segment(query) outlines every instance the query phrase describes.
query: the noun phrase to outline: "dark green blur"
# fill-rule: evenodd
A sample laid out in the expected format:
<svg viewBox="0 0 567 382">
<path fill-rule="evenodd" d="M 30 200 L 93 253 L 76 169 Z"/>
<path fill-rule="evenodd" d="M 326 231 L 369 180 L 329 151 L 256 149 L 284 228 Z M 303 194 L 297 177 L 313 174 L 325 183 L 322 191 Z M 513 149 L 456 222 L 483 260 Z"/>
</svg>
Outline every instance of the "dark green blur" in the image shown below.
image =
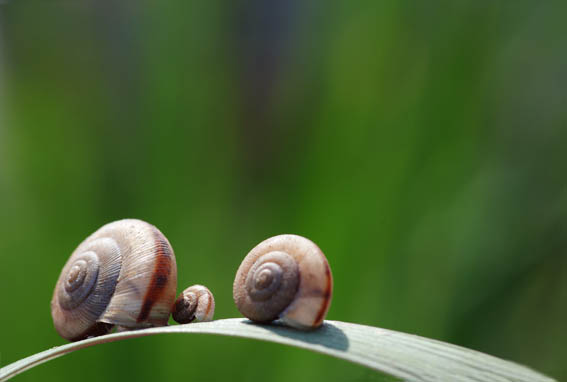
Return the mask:
<svg viewBox="0 0 567 382">
<path fill-rule="evenodd" d="M 567 53 L 566 1 L 367 1 L 363 2 L 277 1 L 72 1 L 0 1 L 0 361 L 3 365 L 64 342 L 52 327 L 49 304 L 60 270 L 75 246 L 104 223 L 131 216 L 154 223 L 169 239 L 177 256 L 179 288 L 203 282 L 216 294 L 216 319 L 240 316 L 232 300 L 232 284 L 236 269 L 248 251 L 265 238 L 282 233 L 299 233 L 318 243 L 329 259 L 336 284 L 328 318 L 400 330 L 462 345 L 531 366 L 560 380 L 567 379 Z M 15 381 L 198 381 L 202 380 L 345 381 L 381 380 L 378 375 L 345 362 L 278 345 L 212 336 L 169 335 L 107 344 L 77 352 L 23 374 Z"/>
</svg>

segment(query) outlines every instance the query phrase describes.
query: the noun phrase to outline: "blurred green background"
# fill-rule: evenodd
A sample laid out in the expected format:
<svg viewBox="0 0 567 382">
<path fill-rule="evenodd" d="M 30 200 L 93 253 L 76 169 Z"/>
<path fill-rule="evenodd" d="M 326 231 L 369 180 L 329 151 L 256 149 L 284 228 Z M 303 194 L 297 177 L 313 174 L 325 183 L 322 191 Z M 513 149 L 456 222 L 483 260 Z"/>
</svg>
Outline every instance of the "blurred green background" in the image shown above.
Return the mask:
<svg viewBox="0 0 567 382">
<path fill-rule="evenodd" d="M 64 342 L 52 327 L 49 305 L 53 288 L 67 257 L 84 238 L 105 223 L 129 216 L 154 223 L 169 239 L 177 255 L 179 289 L 194 283 L 208 284 L 217 300 L 216 318 L 239 317 L 231 297 L 234 272 L 247 252 L 264 238 L 284 232 L 308 236 L 325 251 L 333 271 L 336 289 L 328 318 L 400 330 L 459 344 L 534 367 L 559 379 L 567 379 L 567 36 L 566 1 L 438 1 L 282 2 L 254 0 L 241 2 L 141 1 L 104 1 L 4 2 L 0 7 L 0 237 L 1 274 L 0 361 L 3 365 Z M 183 335 L 130 340 L 84 350 L 26 372 L 15 380 L 99 381 L 152 380 L 260 380 L 380 380 L 378 376 L 357 366 L 300 350 L 240 339 Z"/>
</svg>

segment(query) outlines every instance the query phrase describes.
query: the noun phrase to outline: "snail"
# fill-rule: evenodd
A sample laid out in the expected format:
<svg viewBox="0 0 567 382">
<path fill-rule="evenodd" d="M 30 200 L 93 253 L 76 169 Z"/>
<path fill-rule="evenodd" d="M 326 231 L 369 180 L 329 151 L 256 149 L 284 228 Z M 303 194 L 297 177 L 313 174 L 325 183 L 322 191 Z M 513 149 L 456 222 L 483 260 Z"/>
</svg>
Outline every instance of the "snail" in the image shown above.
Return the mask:
<svg viewBox="0 0 567 382">
<path fill-rule="evenodd" d="M 62 337 L 72 341 L 108 333 L 115 325 L 122 330 L 167 325 L 175 299 L 177 284 L 177 270 L 174 252 L 167 238 L 154 226 L 141 220 L 125 219 L 106 224 L 83 241 L 74 251 L 61 272 L 54 291 L 51 303 L 51 312 L 55 328 Z"/>
<path fill-rule="evenodd" d="M 211 321 L 214 315 L 215 303 L 213 295 L 208 288 L 202 285 L 194 285 L 184 290 L 179 296 L 173 305 L 172 314 L 173 319 L 180 324 L 184 324 L 194 322 Z"/>
<path fill-rule="evenodd" d="M 306 238 L 295 235 L 287 234 L 273 237 L 261 242 L 248 253 L 237 271 L 233 286 L 233 297 L 239 311 L 245 316 L 255 322 L 267 323 L 279 318 L 284 324 L 298 329 L 307 330 L 319 327 L 323 322 L 331 303 L 333 283 L 331 271 L 326 257 L 316 244 Z"/>
</svg>

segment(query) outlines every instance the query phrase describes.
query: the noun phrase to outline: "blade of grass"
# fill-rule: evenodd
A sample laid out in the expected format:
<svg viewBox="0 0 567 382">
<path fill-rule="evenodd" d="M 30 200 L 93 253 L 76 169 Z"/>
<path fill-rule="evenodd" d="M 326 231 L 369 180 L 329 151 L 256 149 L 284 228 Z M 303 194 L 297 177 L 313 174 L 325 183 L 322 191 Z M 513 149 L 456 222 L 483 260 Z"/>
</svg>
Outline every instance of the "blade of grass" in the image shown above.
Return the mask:
<svg viewBox="0 0 567 382">
<path fill-rule="evenodd" d="M 52 359 L 86 347 L 130 338 L 169 333 L 185 333 L 212 334 L 263 340 L 297 347 L 325 354 L 356 363 L 407 381 L 437 381 L 442 380 L 477 381 L 503 381 L 548 382 L 554 380 L 524 366 L 469 349 L 446 343 L 409 334 L 373 327 L 337 321 L 326 321 L 320 329 L 309 332 L 298 331 L 278 324 L 268 325 L 258 325 L 240 317 L 193 324 L 162 327 L 115 333 L 89 339 L 52 348 L 15 362 L 0 369 L 0 382 L 5 381 L 22 372 Z"/>
</svg>

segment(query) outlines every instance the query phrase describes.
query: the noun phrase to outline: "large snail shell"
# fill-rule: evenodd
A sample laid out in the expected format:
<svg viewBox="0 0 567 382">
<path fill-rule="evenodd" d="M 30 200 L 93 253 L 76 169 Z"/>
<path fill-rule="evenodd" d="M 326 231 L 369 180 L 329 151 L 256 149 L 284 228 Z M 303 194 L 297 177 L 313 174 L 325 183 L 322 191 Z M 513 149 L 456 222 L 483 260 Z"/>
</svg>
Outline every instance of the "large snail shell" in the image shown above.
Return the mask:
<svg viewBox="0 0 567 382">
<path fill-rule="evenodd" d="M 177 273 L 174 253 L 166 237 L 154 225 L 135 219 L 126 219 L 110 223 L 102 227 L 82 242 L 73 253 L 62 270 L 51 301 L 51 309 L 55 327 L 61 336 L 72 341 L 107 332 L 114 325 L 130 328 L 167 325 L 171 307 L 175 299 L 177 283 Z"/>
<path fill-rule="evenodd" d="M 278 318 L 288 325 L 300 329 L 309 329 L 318 327 L 322 324 L 330 305 L 333 285 L 331 271 L 326 258 L 318 246 L 311 241 L 303 237 L 295 235 L 280 235 L 265 240 L 250 251 L 243 261 L 238 270 L 233 285 L 233 296 L 238 309 L 243 315 L 254 321 L 261 322 L 269 322 Z"/>
</svg>

